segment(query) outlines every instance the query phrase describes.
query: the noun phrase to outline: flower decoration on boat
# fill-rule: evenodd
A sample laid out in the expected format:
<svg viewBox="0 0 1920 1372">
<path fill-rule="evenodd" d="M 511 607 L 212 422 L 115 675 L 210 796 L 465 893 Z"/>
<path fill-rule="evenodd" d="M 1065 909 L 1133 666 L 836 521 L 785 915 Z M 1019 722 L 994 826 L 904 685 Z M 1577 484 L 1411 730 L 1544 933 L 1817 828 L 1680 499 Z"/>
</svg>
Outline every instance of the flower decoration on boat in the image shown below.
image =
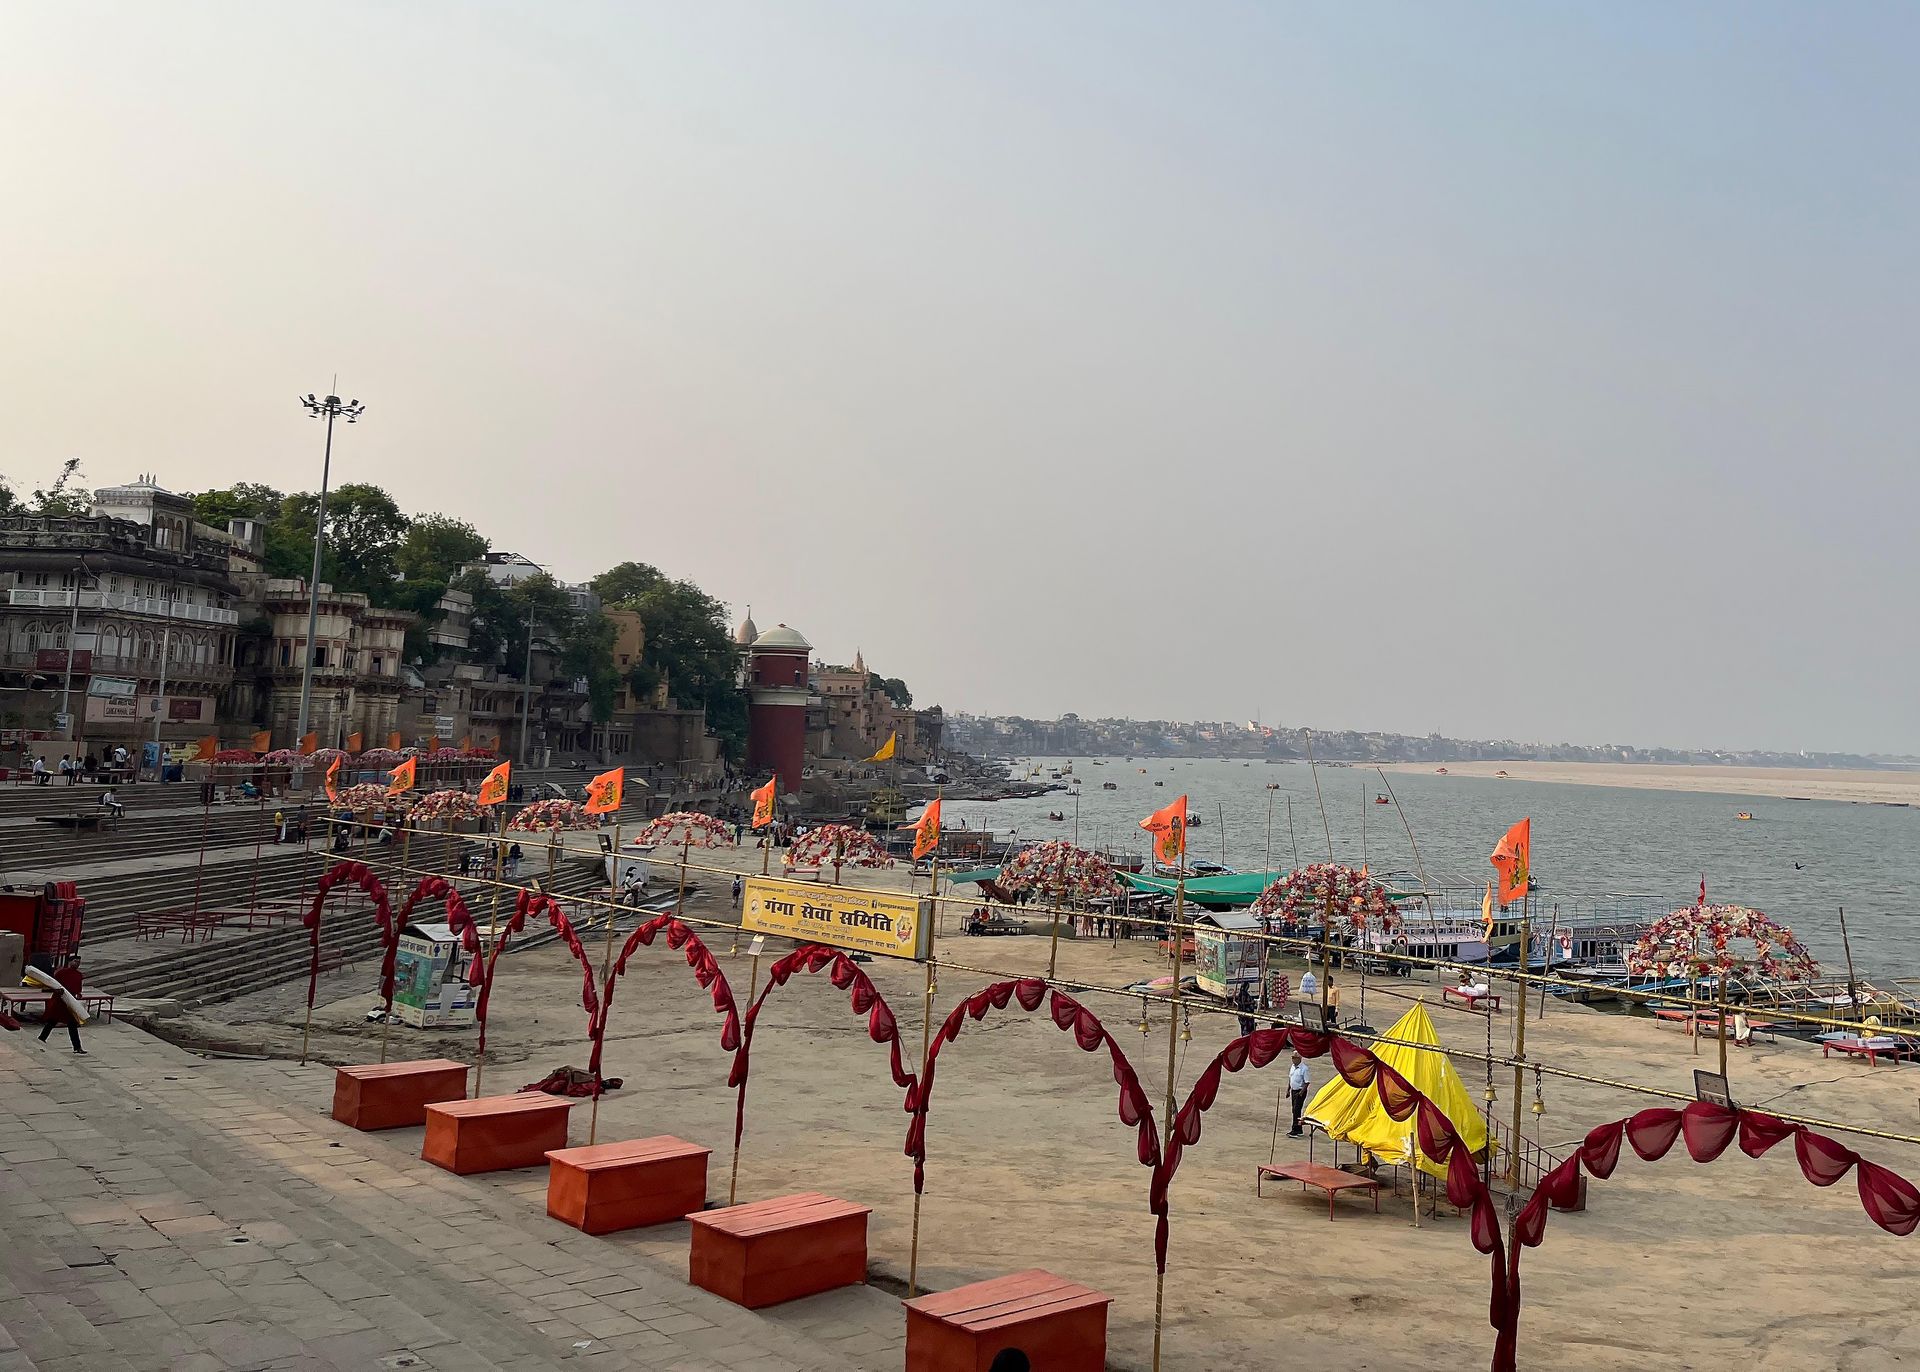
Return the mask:
<svg viewBox="0 0 1920 1372">
<path fill-rule="evenodd" d="M 1064 840 L 1050 840 L 1021 851 L 1003 867 L 996 884 L 1010 893 L 1032 892 L 1051 902 L 1076 903 L 1120 895 L 1126 888 L 1110 863 L 1095 853 Z"/>
<path fill-rule="evenodd" d="M 543 832 L 590 829 L 597 827 L 593 816 L 588 815 L 580 804 L 569 800 L 550 799 L 535 802 L 524 807 L 509 820 L 506 827 L 509 831 L 524 832 Z"/>
<path fill-rule="evenodd" d="M 1758 910 L 1736 905 L 1694 905 L 1672 911 L 1648 927 L 1624 956 L 1631 972 L 1690 978 L 1724 977 L 1750 972 L 1773 981 L 1810 981 L 1819 975 L 1819 965 L 1792 931 Z M 1742 945 L 1751 945 L 1751 956 Z"/>
<path fill-rule="evenodd" d="M 659 816 L 643 828 L 635 841 L 635 846 L 698 847 L 734 846 L 733 825 L 699 811 L 678 811 Z"/>
<path fill-rule="evenodd" d="M 391 801 L 385 786 L 371 783 L 366 783 L 339 789 L 337 798 L 332 804 L 333 808 L 357 813 L 370 812 L 385 809 Z"/>
<path fill-rule="evenodd" d="M 482 811 L 476 797 L 470 793 L 454 789 L 442 789 L 423 794 L 414 801 L 408 813 L 412 820 L 422 822 L 444 821 L 449 823 L 480 818 Z"/>
<path fill-rule="evenodd" d="M 1397 932 L 1402 920 L 1389 897 L 1386 887 L 1363 870 L 1336 863 L 1315 863 L 1295 870 L 1266 887 L 1248 912 L 1257 919 L 1275 922 L 1289 929 L 1300 929 L 1331 911 L 1335 921 L 1345 918 L 1355 932 L 1363 933 L 1376 924 L 1385 933 Z"/>
<path fill-rule="evenodd" d="M 865 830 L 844 824 L 829 824 L 812 829 L 794 841 L 783 859 L 788 868 L 821 866 L 878 868 L 890 865 L 891 861 L 884 846 Z"/>
</svg>

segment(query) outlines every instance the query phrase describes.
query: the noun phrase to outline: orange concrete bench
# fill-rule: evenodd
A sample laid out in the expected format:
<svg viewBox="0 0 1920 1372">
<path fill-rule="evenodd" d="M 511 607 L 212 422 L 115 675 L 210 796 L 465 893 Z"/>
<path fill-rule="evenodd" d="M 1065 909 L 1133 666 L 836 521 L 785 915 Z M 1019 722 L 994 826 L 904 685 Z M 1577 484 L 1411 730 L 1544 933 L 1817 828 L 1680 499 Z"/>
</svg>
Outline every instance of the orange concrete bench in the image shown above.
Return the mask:
<svg viewBox="0 0 1920 1372">
<path fill-rule="evenodd" d="M 1014 1348 L 1026 1356 L 1027 1366 L 1052 1372 L 1101 1372 L 1105 1365 L 1107 1310 L 1112 1298 L 1037 1268 L 905 1301 L 907 1313 L 905 1372 L 988 1372 L 1000 1352 Z"/>
<path fill-rule="evenodd" d="M 870 1209 L 816 1193 L 802 1193 L 687 1216 L 692 1226 L 690 1279 L 693 1284 L 748 1308 L 758 1308 L 864 1281 L 867 1263 L 866 1228 Z"/>
<path fill-rule="evenodd" d="M 550 1166 L 547 1200 L 548 1215 L 591 1234 L 603 1234 L 676 1220 L 704 1209 L 707 1167 L 710 1150 L 669 1135 L 550 1151 L 547 1155 Z"/>
<path fill-rule="evenodd" d="M 426 1110 L 426 1129 L 421 1158 L 460 1175 L 537 1166 L 544 1162 L 549 1151 L 566 1147 L 571 1100 L 540 1092 L 430 1104 Z"/>
<path fill-rule="evenodd" d="M 332 1111 L 332 1118 L 355 1129 L 370 1131 L 424 1124 L 427 1105 L 466 1098 L 468 1067 L 448 1059 L 434 1059 L 337 1068 Z"/>
</svg>

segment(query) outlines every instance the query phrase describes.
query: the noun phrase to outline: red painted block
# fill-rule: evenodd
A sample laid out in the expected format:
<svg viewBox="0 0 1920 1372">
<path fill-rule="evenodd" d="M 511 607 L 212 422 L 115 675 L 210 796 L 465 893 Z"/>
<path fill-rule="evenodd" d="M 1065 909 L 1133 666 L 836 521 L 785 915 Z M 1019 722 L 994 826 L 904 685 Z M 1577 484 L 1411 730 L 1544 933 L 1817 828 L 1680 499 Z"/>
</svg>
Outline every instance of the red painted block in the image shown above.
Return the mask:
<svg viewBox="0 0 1920 1372">
<path fill-rule="evenodd" d="M 680 1219 L 704 1208 L 709 1150 L 669 1135 L 556 1150 L 547 1154 L 550 1167 L 546 1213 L 589 1234 L 603 1234 Z"/>
<path fill-rule="evenodd" d="M 1024 1352 L 1031 1368 L 1057 1372 L 1101 1372 L 1105 1365 L 1107 1310 L 1112 1298 L 1036 1268 L 903 1302 L 907 1311 L 906 1372 L 987 1372 L 999 1352 L 1011 1348 Z"/>
<path fill-rule="evenodd" d="M 687 1216 L 692 1226 L 690 1280 L 694 1284 L 748 1308 L 759 1308 L 865 1280 L 867 1260 L 866 1229 L 870 1209 L 816 1193 L 804 1193 Z"/>
<path fill-rule="evenodd" d="M 421 1157 L 430 1162 L 461 1175 L 536 1166 L 544 1162 L 549 1151 L 565 1147 L 571 1101 L 539 1092 L 432 1104 L 426 1109 L 426 1130 Z"/>
<path fill-rule="evenodd" d="M 424 1124 L 427 1105 L 466 1098 L 467 1066 L 450 1060 L 435 1059 L 337 1068 L 332 1118 L 359 1130 L 370 1131 Z"/>
</svg>

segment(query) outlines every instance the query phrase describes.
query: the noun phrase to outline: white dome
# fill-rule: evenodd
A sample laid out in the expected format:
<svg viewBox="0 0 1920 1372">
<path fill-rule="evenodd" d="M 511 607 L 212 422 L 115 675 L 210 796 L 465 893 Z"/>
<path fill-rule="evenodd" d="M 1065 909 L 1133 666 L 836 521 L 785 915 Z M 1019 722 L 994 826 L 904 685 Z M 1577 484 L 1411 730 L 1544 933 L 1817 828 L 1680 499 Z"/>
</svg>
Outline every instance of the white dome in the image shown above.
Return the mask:
<svg viewBox="0 0 1920 1372">
<path fill-rule="evenodd" d="M 784 624 L 779 624 L 774 628 L 758 635 L 752 645 L 755 650 L 775 649 L 780 650 L 811 651 L 812 645 L 802 635 Z"/>
<path fill-rule="evenodd" d="M 760 633 L 751 616 L 751 610 L 749 606 L 747 614 L 736 631 L 735 642 L 737 646 L 748 647 L 754 643 Z"/>
</svg>

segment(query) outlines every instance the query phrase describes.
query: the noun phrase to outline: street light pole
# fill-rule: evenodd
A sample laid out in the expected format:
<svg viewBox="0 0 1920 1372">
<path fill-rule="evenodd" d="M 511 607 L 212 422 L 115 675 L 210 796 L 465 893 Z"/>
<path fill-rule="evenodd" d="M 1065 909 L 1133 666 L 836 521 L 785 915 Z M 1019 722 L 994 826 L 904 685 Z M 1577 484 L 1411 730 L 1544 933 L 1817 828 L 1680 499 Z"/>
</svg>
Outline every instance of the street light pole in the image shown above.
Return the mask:
<svg viewBox="0 0 1920 1372">
<path fill-rule="evenodd" d="M 522 709 L 520 747 L 520 764 L 523 771 L 529 767 L 528 739 L 531 685 L 531 658 L 537 614 L 530 595 L 529 604 L 527 642 L 523 671 L 522 692 Z"/>
<path fill-rule="evenodd" d="M 297 749 L 309 730 L 317 618 L 318 592 L 322 563 L 326 501 L 329 486 L 331 443 L 335 418 L 344 418 L 347 423 L 355 423 L 365 408 L 357 399 L 344 402 L 335 394 L 318 400 L 311 392 L 300 401 L 312 417 L 326 419 L 326 435 L 323 459 L 323 475 L 316 517 L 302 683 L 296 735 L 293 746 Z"/>
<path fill-rule="evenodd" d="M 70 743 L 75 737 L 74 723 L 70 711 L 70 689 L 73 672 L 81 599 L 82 579 L 87 570 L 84 559 L 77 559 L 70 625 L 61 698 L 60 713 L 66 720 L 65 737 Z"/>
</svg>

